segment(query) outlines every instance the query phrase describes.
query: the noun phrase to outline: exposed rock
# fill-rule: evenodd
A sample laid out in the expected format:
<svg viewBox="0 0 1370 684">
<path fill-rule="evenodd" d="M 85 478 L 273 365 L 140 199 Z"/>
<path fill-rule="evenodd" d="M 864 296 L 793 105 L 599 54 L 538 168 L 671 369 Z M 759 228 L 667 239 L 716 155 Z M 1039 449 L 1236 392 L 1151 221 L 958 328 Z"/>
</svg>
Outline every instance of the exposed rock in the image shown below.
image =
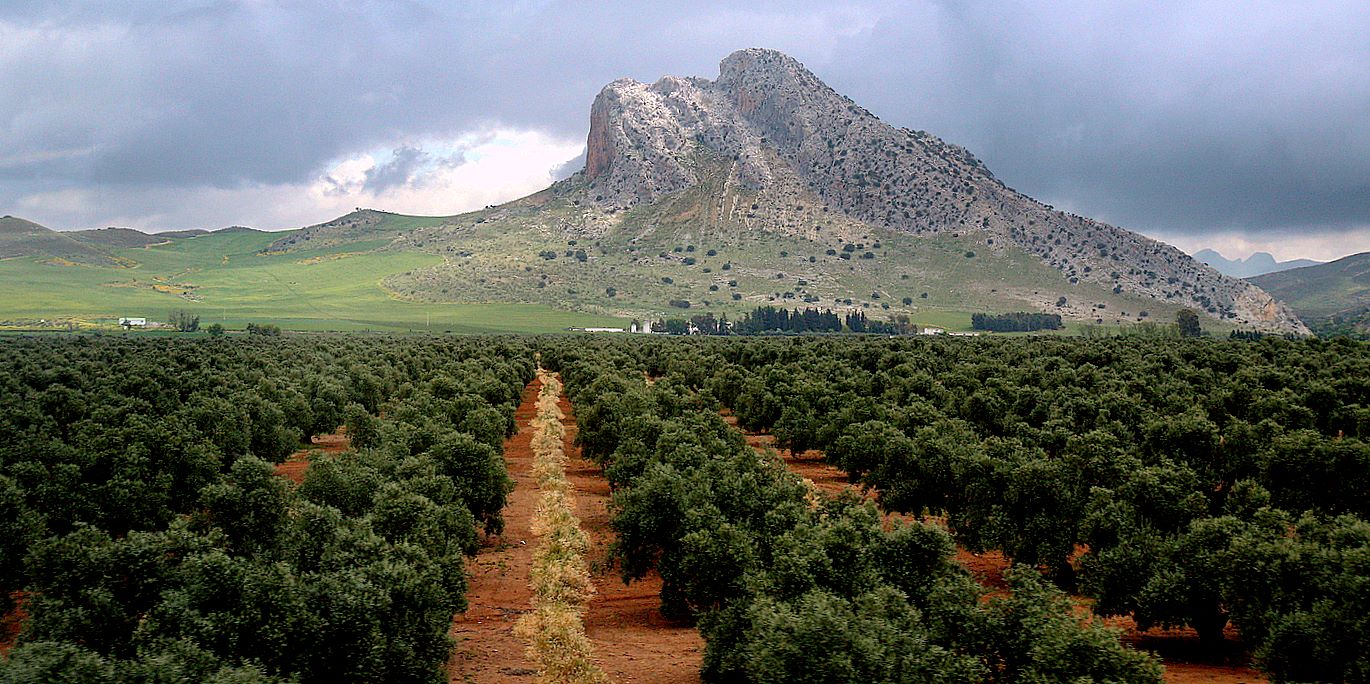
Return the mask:
<svg viewBox="0 0 1370 684">
<path fill-rule="evenodd" d="M 586 212 L 585 229 L 599 234 L 613 226 L 605 217 L 621 210 L 662 201 L 705 181 L 702 165 L 725 166 L 726 188 L 755 195 L 755 208 L 720 207 L 720 211 L 738 215 L 749 228 L 809 235 L 824 228 L 850 232 L 852 224 L 878 226 L 916 235 L 984 232 L 988 249 L 1023 249 L 1052 266 L 1071 282 L 1086 281 L 1201 310 L 1214 317 L 1268 331 L 1307 333 L 1307 329 L 1289 309 L 1254 285 L 1224 275 L 1164 243 L 1100 222 L 1053 209 L 1007 187 L 967 150 L 926 133 L 891 127 L 820 81 L 799 62 L 774 50 L 746 49 L 724 58 L 718 80 L 666 77 L 650 85 L 623 78 L 606 86 L 593 103 L 584 176 L 560 188 L 599 212 Z"/>
</svg>

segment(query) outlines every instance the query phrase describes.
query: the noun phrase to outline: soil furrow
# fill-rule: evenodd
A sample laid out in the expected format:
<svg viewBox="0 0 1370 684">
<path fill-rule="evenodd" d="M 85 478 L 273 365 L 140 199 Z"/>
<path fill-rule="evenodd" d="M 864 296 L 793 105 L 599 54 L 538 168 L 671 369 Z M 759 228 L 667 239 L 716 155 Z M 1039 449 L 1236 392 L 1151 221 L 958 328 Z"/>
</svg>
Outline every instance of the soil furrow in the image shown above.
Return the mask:
<svg viewBox="0 0 1370 684">
<path fill-rule="evenodd" d="M 531 427 L 542 382 L 535 380 L 525 388 L 515 415 L 518 432 L 504 443 L 506 467 L 515 485 L 503 511 L 505 527 L 502 535 L 486 537 L 478 553 L 467 565 L 470 581 L 467 596 L 468 610 L 455 616 L 451 633 L 458 641 L 449 669 L 451 682 L 482 684 L 525 680 L 532 681 L 537 672 L 534 663 L 525 656 L 526 644 L 514 635 L 513 628 L 518 618 L 529 610 L 532 591 L 528 583 L 533 548 L 530 524 L 538 493 L 532 473 Z"/>
</svg>

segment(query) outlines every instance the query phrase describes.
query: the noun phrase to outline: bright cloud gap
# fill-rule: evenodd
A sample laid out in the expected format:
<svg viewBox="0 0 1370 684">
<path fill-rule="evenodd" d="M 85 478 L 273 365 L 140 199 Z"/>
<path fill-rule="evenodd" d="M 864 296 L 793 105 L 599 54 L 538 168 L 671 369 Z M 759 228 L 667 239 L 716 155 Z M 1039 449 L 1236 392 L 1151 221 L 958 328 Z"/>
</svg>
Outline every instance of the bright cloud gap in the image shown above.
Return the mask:
<svg viewBox="0 0 1370 684">
<path fill-rule="evenodd" d="M 255 184 L 238 188 L 194 187 L 185 189 L 89 187 L 31 194 L 20 199 L 16 210 L 50 226 L 65 228 L 121 226 L 152 232 L 192 228 L 212 229 L 232 225 L 245 225 L 267 230 L 291 229 L 326 221 L 361 207 L 414 215 L 451 215 L 509 201 L 543 189 L 559 177 L 565 163 L 583 153 L 584 141 L 561 139 L 540 131 L 496 127 L 467 132 L 448 138 L 403 139 L 349 154 L 330 162 L 307 183 Z"/>
</svg>

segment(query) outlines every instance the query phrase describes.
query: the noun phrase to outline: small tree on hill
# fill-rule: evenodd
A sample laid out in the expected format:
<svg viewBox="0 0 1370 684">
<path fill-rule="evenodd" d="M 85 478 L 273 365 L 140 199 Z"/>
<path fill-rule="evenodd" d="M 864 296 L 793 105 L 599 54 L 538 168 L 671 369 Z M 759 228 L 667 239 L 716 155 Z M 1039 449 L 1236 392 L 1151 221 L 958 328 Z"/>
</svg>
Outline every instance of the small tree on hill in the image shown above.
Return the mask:
<svg viewBox="0 0 1370 684">
<path fill-rule="evenodd" d="M 1177 314 L 1176 320 L 1179 327 L 1181 337 L 1188 338 L 1196 338 L 1202 336 L 1202 331 L 1197 312 L 1191 309 L 1186 308 L 1181 310 Z"/>
</svg>

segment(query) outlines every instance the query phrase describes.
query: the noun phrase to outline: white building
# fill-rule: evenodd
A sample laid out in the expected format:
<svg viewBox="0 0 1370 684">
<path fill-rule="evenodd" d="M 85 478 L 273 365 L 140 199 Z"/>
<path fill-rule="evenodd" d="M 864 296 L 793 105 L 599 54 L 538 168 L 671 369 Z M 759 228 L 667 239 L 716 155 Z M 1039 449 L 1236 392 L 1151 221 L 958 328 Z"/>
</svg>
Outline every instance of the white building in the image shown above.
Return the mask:
<svg viewBox="0 0 1370 684">
<path fill-rule="evenodd" d="M 134 327 L 143 328 L 147 326 L 147 319 L 142 317 L 121 317 L 118 324 L 122 327 L 127 328 L 132 328 Z"/>
</svg>

